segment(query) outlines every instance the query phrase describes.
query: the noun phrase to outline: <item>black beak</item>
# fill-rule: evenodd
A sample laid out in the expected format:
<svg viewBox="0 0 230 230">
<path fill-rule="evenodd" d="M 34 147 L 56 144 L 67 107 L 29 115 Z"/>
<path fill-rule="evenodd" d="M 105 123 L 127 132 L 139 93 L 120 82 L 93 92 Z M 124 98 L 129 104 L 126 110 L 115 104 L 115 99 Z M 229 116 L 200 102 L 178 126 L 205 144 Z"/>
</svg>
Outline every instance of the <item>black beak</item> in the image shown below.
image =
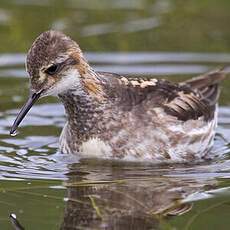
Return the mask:
<svg viewBox="0 0 230 230">
<path fill-rule="evenodd" d="M 24 105 L 17 116 L 10 131 L 10 135 L 16 134 L 15 133 L 16 129 L 17 129 L 21 122 L 29 111 L 33 105 L 39 98 L 42 92 L 41 90 L 40 92 L 31 94 L 28 100 Z"/>
</svg>

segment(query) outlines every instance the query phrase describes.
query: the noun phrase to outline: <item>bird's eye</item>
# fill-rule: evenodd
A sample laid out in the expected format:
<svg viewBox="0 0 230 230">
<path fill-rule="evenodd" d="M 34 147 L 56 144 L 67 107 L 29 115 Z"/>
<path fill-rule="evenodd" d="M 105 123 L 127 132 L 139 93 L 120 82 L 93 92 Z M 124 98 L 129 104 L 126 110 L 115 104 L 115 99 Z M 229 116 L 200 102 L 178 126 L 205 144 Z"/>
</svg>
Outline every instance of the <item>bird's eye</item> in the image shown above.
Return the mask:
<svg viewBox="0 0 230 230">
<path fill-rule="evenodd" d="M 60 65 L 58 64 L 53 64 L 53 65 L 46 69 L 45 72 L 46 73 L 50 75 L 53 75 L 58 72 Z"/>
</svg>

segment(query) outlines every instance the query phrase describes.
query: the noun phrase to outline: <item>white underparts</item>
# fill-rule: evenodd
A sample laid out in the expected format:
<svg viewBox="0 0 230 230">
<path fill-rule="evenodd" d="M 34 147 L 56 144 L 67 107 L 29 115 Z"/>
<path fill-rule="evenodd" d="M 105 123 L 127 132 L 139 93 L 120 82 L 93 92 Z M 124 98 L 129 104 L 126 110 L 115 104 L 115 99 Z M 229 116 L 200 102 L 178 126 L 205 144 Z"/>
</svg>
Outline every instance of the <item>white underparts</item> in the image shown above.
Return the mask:
<svg viewBox="0 0 230 230">
<path fill-rule="evenodd" d="M 113 155 L 111 155 L 112 151 L 111 147 L 107 144 L 98 138 L 92 138 L 87 141 L 82 143 L 79 150 L 80 150 L 80 155 L 81 153 L 84 157 L 101 158 L 109 158 Z"/>
</svg>

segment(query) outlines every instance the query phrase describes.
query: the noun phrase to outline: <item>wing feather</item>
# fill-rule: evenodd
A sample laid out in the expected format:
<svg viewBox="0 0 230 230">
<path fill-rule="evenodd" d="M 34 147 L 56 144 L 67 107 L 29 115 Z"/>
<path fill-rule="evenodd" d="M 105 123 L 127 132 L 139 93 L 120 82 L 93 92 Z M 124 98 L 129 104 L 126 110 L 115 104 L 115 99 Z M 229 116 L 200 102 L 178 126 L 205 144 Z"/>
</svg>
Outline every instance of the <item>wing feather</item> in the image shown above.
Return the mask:
<svg viewBox="0 0 230 230">
<path fill-rule="evenodd" d="M 192 119 L 196 120 L 203 116 L 205 120 L 209 120 L 213 118 L 215 110 L 215 106 L 219 96 L 219 84 L 224 78 L 224 74 L 222 70 L 217 70 L 178 84 L 163 80 L 138 78 L 127 78 L 116 74 L 101 72 L 101 76 L 105 77 L 104 80 L 110 82 L 105 85 L 109 85 L 107 91 L 111 98 L 120 98 L 118 101 L 119 106 L 127 110 L 132 110 L 133 106 L 145 105 L 147 111 L 149 107 L 162 107 L 166 113 L 176 117 L 180 120 L 185 121 Z"/>
</svg>

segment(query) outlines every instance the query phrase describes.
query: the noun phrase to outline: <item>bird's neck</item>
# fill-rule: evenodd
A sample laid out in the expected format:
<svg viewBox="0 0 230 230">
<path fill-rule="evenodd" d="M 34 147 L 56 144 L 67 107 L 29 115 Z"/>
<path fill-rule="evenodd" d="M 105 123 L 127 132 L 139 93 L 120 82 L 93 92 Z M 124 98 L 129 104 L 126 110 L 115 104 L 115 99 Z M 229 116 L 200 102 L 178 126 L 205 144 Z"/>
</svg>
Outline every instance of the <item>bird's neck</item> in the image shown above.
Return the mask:
<svg viewBox="0 0 230 230">
<path fill-rule="evenodd" d="M 103 84 L 98 74 L 90 67 L 80 75 L 82 76 L 81 78 L 82 86 L 84 90 L 91 98 L 97 100 L 95 101 L 101 102 L 105 100 L 104 95 Z"/>
<path fill-rule="evenodd" d="M 103 96 L 103 92 L 102 87 L 100 81 L 97 77 L 96 72 L 89 70 L 93 72 L 88 72 L 81 77 L 81 85 L 79 90 L 79 86 L 73 87 L 69 90 L 59 96 L 65 108 L 67 119 L 69 126 L 73 132 L 79 136 L 89 134 L 92 130 L 100 117 L 100 115 L 103 111 L 103 108 L 105 100 Z"/>
</svg>

